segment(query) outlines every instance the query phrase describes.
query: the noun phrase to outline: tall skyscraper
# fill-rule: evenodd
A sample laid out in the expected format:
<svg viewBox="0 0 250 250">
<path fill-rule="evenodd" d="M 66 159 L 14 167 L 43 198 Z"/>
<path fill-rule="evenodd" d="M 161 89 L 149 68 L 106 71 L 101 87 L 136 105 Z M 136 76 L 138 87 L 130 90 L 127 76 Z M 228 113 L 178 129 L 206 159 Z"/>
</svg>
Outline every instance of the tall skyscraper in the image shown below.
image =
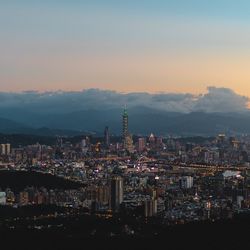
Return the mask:
<svg viewBox="0 0 250 250">
<path fill-rule="evenodd" d="M 123 117 L 123 139 L 125 142 L 126 137 L 129 136 L 128 125 L 128 113 L 126 107 L 124 108 Z"/>
<path fill-rule="evenodd" d="M 110 139 L 109 128 L 110 127 L 106 126 L 104 131 L 105 145 L 107 148 L 110 146 Z"/>
<path fill-rule="evenodd" d="M 123 181 L 122 177 L 118 176 L 115 176 L 111 179 L 110 184 L 110 208 L 115 212 L 119 210 L 120 206 L 120 205 L 123 201 Z"/>
<path fill-rule="evenodd" d="M 123 131 L 122 137 L 123 135 L 123 140 L 124 148 L 130 152 L 132 152 L 134 148 L 133 145 L 133 141 L 132 137 L 129 132 L 128 125 L 128 113 L 126 108 L 124 108 L 123 116 L 122 117 L 123 129 L 122 133 Z"/>
</svg>

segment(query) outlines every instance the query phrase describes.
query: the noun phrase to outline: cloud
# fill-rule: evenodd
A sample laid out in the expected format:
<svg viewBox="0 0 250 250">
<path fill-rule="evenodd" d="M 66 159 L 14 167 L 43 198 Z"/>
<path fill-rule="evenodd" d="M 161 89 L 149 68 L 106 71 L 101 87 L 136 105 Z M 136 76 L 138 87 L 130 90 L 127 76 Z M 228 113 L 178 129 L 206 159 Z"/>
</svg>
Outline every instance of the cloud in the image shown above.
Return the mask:
<svg viewBox="0 0 250 250">
<path fill-rule="evenodd" d="M 248 97 L 243 96 L 236 94 L 233 90 L 226 88 L 225 88 L 208 87 L 208 93 L 202 96 L 196 101 L 196 105 L 194 106 L 194 110 L 199 110 L 211 113 L 212 112 L 241 112 L 247 110 L 249 99 Z"/>
<path fill-rule="evenodd" d="M 199 111 L 211 113 L 216 112 L 243 112 L 247 110 L 249 99 L 248 97 L 242 96 L 227 88 L 208 87 L 207 93 L 199 95 L 188 94 L 166 93 L 151 94 L 147 93 L 121 93 L 109 90 L 89 89 L 78 92 L 66 92 L 62 91 L 52 92 L 41 92 L 30 91 L 19 93 L 0 93 L 0 109 L 5 107 L 24 109 L 31 112 L 52 113 L 66 113 L 84 110 L 96 110 L 120 108 L 121 109 L 126 104 L 130 108 L 139 106 L 172 112 L 190 113 Z"/>
</svg>

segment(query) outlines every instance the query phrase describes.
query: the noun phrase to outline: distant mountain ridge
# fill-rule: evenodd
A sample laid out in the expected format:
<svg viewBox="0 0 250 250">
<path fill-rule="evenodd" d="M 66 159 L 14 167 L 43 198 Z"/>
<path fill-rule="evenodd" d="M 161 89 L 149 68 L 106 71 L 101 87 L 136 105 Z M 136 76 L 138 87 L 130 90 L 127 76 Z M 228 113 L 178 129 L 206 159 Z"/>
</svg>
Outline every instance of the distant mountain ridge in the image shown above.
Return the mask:
<svg viewBox="0 0 250 250">
<path fill-rule="evenodd" d="M 13 131 L 21 129 L 27 128 L 27 125 L 25 125 L 21 123 L 8 119 L 4 118 L 0 118 L 0 131 L 3 132 Z"/>
<path fill-rule="evenodd" d="M 152 132 L 156 134 L 165 135 L 170 134 L 174 135 L 191 136 L 195 135 L 208 136 L 214 135 L 219 133 L 240 134 L 250 134 L 250 112 L 234 113 L 216 113 L 194 112 L 188 113 L 168 112 L 152 108 L 138 106 L 128 109 L 129 119 L 129 128 L 131 133 L 136 134 L 148 134 Z M 3 107 L 0 111 L 0 133 L 18 133 L 44 135 L 77 135 L 85 133 L 93 133 L 102 134 L 105 126 L 109 126 L 111 133 L 118 135 L 121 133 L 121 129 L 122 109 L 115 108 L 113 109 L 90 109 L 66 113 L 57 113 L 53 114 L 39 113 L 31 113 L 33 112 L 17 109 L 12 109 L 10 113 L 7 108 L 3 111 Z"/>
<path fill-rule="evenodd" d="M 72 130 L 60 129 L 55 129 L 51 128 L 43 127 L 38 128 L 30 126 L 31 125 L 20 123 L 9 119 L 1 118 L 0 119 L 0 133 L 5 134 L 25 134 L 30 135 L 30 134 L 34 135 L 43 136 L 75 136 L 83 134 L 88 134 L 87 132 L 83 131 Z"/>
<path fill-rule="evenodd" d="M 10 93 L 0 92 L 0 133 L 19 133 L 41 135 L 65 135 L 92 134 L 103 135 L 104 126 L 109 126 L 112 134 L 119 135 L 121 134 L 122 107 L 126 104 L 128 108 L 129 120 L 129 129 L 132 134 L 148 134 L 152 132 L 156 134 L 160 135 L 207 136 L 212 136 L 218 133 L 239 134 L 246 133 L 250 133 L 250 112 L 249 108 L 250 98 L 241 95 L 228 88 L 218 88 L 209 86 L 206 93 L 198 95 L 187 93 L 148 93 L 144 92 L 122 93 L 110 90 L 92 89 L 88 89 L 80 91 L 68 91 L 42 92 L 30 91 L 15 93 Z"/>
</svg>

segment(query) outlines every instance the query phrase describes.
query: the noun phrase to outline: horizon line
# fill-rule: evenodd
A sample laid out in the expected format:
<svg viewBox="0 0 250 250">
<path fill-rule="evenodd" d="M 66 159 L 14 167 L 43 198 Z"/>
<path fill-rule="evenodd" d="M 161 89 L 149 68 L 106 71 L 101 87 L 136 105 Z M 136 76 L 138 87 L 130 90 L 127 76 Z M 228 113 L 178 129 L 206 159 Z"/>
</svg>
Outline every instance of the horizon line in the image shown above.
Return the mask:
<svg viewBox="0 0 250 250">
<path fill-rule="evenodd" d="M 226 87 L 218 87 L 214 85 L 208 85 L 205 90 L 198 93 L 185 91 L 165 91 L 161 90 L 157 91 L 121 91 L 113 89 L 101 88 L 94 88 L 96 87 L 89 88 L 85 88 L 76 90 L 60 89 L 49 90 L 49 89 L 45 90 L 39 89 L 35 89 L 13 90 L 1 90 L 0 88 L 0 93 L 9 94 L 21 94 L 36 93 L 40 94 L 53 93 L 79 93 L 91 90 L 94 90 L 106 92 L 113 92 L 119 94 L 125 94 L 123 95 L 130 94 L 143 94 L 141 93 L 154 95 L 167 94 L 174 94 L 179 95 L 177 94 L 190 95 L 197 96 L 204 95 L 208 93 L 210 88 L 221 89 L 225 89 L 230 90 L 237 94 L 240 94 L 234 90 L 234 89 Z M 250 96 L 246 95 L 242 95 L 242 96 L 250 98 Z"/>
</svg>

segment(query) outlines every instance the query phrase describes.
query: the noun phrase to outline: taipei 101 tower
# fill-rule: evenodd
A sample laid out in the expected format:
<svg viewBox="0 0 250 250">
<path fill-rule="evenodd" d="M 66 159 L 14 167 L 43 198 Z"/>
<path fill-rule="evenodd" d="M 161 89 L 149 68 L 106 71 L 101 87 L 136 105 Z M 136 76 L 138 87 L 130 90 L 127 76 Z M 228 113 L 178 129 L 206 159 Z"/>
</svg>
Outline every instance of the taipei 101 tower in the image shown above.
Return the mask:
<svg viewBox="0 0 250 250">
<path fill-rule="evenodd" d="M 128 128 L 128 111 L 127 113 L 126 105 L 123 112 L 123 141 L 125 141 L 126 137 L 130 136 L 129 135 Z"/>
<path fill-rule="evenodd" d="M 123 135 L 122 133 L 123 139 L 124 149 L 128 150 L 130 152 L 134 151 L 133 150 L 133 142 L 132 137 L 129 133 L 128 126 L 128 113 L 126 108 L 125 106 L 123 113 L 122 119 L 123 125 Z"/>
</svg>

